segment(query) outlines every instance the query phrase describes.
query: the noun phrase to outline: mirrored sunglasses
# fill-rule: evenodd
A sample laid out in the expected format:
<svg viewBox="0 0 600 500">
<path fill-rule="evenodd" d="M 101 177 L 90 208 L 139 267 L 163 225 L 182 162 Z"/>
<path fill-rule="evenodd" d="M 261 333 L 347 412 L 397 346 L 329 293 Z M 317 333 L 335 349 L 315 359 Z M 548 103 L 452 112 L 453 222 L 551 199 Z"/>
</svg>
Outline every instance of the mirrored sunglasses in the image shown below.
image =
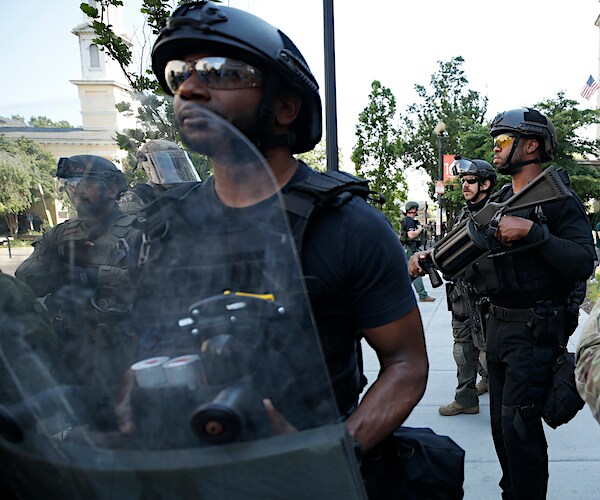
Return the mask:
<svg viewBox="0 0 600 500">
<path fill-rule="evenodd" d="M 506 147 L 514 141 L 515 137 L 515 136 L 508 134 L 503 133 L 505 134 L 500 134 L 495 137 L 494 138 L 494 147 L 498 147 L 502 149 Z"/>
<path fill-rule="evenodd" d="M 234 59 L 223 57 L 204 57 L 193 61 L 173 60 L 169 61 L 165 68 L 165 77 L 167 85 L 173 93 L 177 93 L 182 83 L 190 77 L 194 72 L 203 84 L 212 89 L 225 90 L 249 88 L 262 86 L 264 79 L 261 71 L 248 64 Z"/>
</svg>

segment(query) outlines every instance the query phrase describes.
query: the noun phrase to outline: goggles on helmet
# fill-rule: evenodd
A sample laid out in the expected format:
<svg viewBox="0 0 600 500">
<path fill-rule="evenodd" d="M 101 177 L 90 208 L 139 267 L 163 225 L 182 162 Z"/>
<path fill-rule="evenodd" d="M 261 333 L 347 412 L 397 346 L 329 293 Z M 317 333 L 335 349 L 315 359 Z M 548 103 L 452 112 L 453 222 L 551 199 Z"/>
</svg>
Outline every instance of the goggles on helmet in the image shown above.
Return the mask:
<svg viewBox="0 0 600 500">
<path fill-rule="evenodd" d="M 503 133 L 494 137 L 493 141 L 494 143 L 494 147 L 498 147 L 502 149 L 503 149 L 509 145 L 514 141 L 515 137 L 515 136 L 510 134 L 504 133 Z"/>
<path fill-rule="evenodd" d="M 85 179 L 82 177 L 75 176 L 77 177 L 59 178 L 59 192 L 65 192 L 68 194 L 73 193 L 80 185 L 84 186 L 90 183 L 90 179 Z"/>
<path fill-rule="evenodd" d="M 203 84 L 212 89 L 221 90 L 226 90 L 259 87 L 264 83 L 263 75 L 261 71 L 246 63 L 231 58 L 210 56 L 212 57 L 203 57 L 193 61 L 172 60 L 167 63 L 165 69 L 165 79 L 170 90 L 176 95 L 181 84 L 195 72 Z"/>
<path fill-rule="evenodd" d="M 475 163 L 468 159 L 458 159 L 453 162 L 451 166 L 451 170 L 453 175 L 457 176 L 468 175 L 466 174 L 478 175 L 479 167 Z"/>
</svg>

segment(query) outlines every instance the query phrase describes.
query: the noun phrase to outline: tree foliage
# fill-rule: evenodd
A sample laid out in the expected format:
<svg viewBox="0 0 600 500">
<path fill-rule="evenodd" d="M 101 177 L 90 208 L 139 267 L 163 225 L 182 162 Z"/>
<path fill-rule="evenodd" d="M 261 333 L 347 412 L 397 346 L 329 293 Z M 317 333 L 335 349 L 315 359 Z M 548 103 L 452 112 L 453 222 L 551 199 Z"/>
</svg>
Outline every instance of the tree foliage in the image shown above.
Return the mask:
<svg viewBox="0 0 600 500">
<path fill-rule="evenodd" d="M 434 131 L 439 119 L 445 123 L 446 131 L 442 137 L 444 154 L 457 154 L 471 158 L 486 158 L 490 151 L 489 129 L 485 123 L 488 99 L 479 92 L 468 88 L 468 79 L 462 67 L 464 60 L 460 55 L 446 62 L 438 61 L 438 70 L 432 74 L 429 87 L 416 83 L 414 87 L 420 101 L 409 105 L 405 114 L 400 115 L 401 122 L 399 140 L 399 148 L 402 152 L 401 158 L 404 164 L 414 166 L 427 172 L 432 180 L 430 187 L 430 196 L 434 197 L 434 186 L 439 174 L 438 151 L 438 137 Z M 443 195 L 444 205 L 449 219 L 464 202 L 459 188 L 448 186 L 448 193 Z"/>
<path fill-rule="evenodd" d="M 30 174 L 29 181 L 29 187 L 33 202 L 41 201 L 41 197 L 39 186 L 41 185 L 43 191 L 47 196 L 58 197 L 55 181 L 53 175 L 56 169 L 56 161 L 51 154 L 38 143 L 32 140 L 23 137 L 17 138 L 10 138 L 0 135 L 0 152 L 5 152 L 17 158 L 19 162 L 27 168 Z"/>
<path fill-rule="evenodd" d="M 15 114 L 11 116 L 11 119 L 23 122 L 28 124 L 34 127 L 45 128 L 74 128 L 72 124 L 65 120 L 55 121 L 45 116 L 32 116 L 28 121 L 21 115 Z"/>
<path fill-rule="evenodd" d="M 148 63 L 148 52 L 158 34 L 166 24 L 175 4 L 180 5 L 186 1 L 160 0 L 142 0 L 140 11 L 144 17 L 145 23 L 142 30 L 144 39 L 137 46 L 139 53 L 135 54 L 130 45 L 123 38 L 116 34 L 109 20 L 109 7 L 123 7 L 123 0 L 96 0 L 97 9 L 83 2 L 79 9 L 92 19 L 91 25 L 96 35 L 93 42 L 118 64 L 132 89 L 133 94 L 140 106 L 134 110 L 128 102 L 117 103 L 118 111 L 130 116 L 134 115 L 139 125 L 137 129 L 129 129 L 116 133 L 116 139 L 120 148 L 128 152 L 128 157 L 132 159 L 140 146 L 149 140 L 158 139 L 166 139 L 181 144 L 178 132 L 174 125 L 172 99 L 163 92 Z M 201 178 L 205 178 L 208 166 L 205 158 L 192 154 L 191 158 Z M 134 161 L 130 163 L 125 172 L 132 183 L 140 174 L 133 174 Z M 212 0 L 219 4 L 220 0 Z M 135 65 L 140 69 L 132 69 Z M 137 59 L 139 64 L 133 64 Z"/>
<path fill-rule="evenodd" d="M 30 187 L 32 183 L 30 171 L 18 156 L 4 151 L 0 151 L 0 185 L 2 185 L 0 192 L 0 214 L 5 220 L 11 236 L 15 236 L 18 230 L 18 214 L 31 206 L 32 198 Z"/>
<path fill-rule="evenodd" d="M 371 83 L 371 90 L 368 103 L 364 110 L 360 113 L 356 127 L 357 143 L 353 149 L 351 158 L 354 164 L 357 175 L 369 180 L 371 189 L 385 196 L 386 201 L 381 209 L 396 228 L 398 226 L 401 216 L 400 202 L 406 200 L 407 186 L 405 176 L 398 163 L 400 152 L 398 145 L 398 132 L 395 126 L 396 102 L 391 90 L 376 80 Z"/>
<path fill-rule="evenodd" d="M 600 141 L 596 139 L 587 139 L 581 135 L 582 129 L 591 125 L 600 123 L 600 110 L 590 109 L 578 109 L 578 102 L 565 98 L 563 91 L 557 93 L 556 98 L 544 100 L 532 106 L 544 113 L 552 120 L 557 132 L 557 147 L 555 157 L 551 164 L 564 168 L 569 173 L 572 186 L 582 200 L 587 203 L 591 198 L 600 199 L 600 170 L 596 167 L 582 162 L 582 160 L 592 157 L 597 158 L 600 151 Z"/>
</svg>

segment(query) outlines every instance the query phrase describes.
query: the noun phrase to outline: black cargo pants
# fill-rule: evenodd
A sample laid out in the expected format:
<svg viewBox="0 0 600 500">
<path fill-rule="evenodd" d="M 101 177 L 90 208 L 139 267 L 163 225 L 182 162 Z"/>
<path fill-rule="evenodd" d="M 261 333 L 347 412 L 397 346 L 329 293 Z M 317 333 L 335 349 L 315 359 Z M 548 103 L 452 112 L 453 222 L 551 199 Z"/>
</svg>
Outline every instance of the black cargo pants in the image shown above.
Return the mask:
<svg viewBox="0 0 600 500">
<path fill-rule="evenodd" d="M 548 479 L 548 465 L 547 444 L 544 433 L 541 416 L 545 394 L 552 377 L 551 368 L 558 352 L 558 342 L 553 334 L 535 331 L 533 325 L 536 321 L 533 310 L 521 309 L 503 309 L 492 306 L 487 322 L 487 356 L 492 434 L 496 451 L 502 470 L 500 484 L 503 499 L 533 500 L 546 498 Z"/>
</svg>

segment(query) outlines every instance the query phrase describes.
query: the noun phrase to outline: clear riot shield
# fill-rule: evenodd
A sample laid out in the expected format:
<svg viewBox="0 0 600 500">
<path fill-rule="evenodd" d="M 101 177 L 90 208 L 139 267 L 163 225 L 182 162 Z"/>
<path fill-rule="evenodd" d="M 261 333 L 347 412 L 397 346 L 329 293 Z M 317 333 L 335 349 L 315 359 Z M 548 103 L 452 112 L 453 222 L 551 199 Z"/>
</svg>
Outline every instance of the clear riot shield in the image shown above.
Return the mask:
<svg viewBox="0 0 600 500">
<path fill-rule="evenodd" d="M 274 178 L 266 162 L 244 136 L 219 117 L 199 107 L 188 109 L 182 132 L 190 148 L 209 156 L 216 177 L 191 189 L 173 190 L 138 216 L 136 243 L 127 248 L 131 289 L 124 290 L 64 284 L 51 293 L 69 313 L 68 319 L 55 317 L 50 330 L 45 312 L 32 303 L 28 310 L 21 300 L 2 306 L 1 362 L 0 451 L 2 487 L 19 498 L 197 498 L 209 499 L 266 498 L 365 498 L 351 443 L 337 413 L 324 360 L 306 296 L 297 255 Z M 44 343 L 36 334 L 43 330 Z"/>
</svg>

